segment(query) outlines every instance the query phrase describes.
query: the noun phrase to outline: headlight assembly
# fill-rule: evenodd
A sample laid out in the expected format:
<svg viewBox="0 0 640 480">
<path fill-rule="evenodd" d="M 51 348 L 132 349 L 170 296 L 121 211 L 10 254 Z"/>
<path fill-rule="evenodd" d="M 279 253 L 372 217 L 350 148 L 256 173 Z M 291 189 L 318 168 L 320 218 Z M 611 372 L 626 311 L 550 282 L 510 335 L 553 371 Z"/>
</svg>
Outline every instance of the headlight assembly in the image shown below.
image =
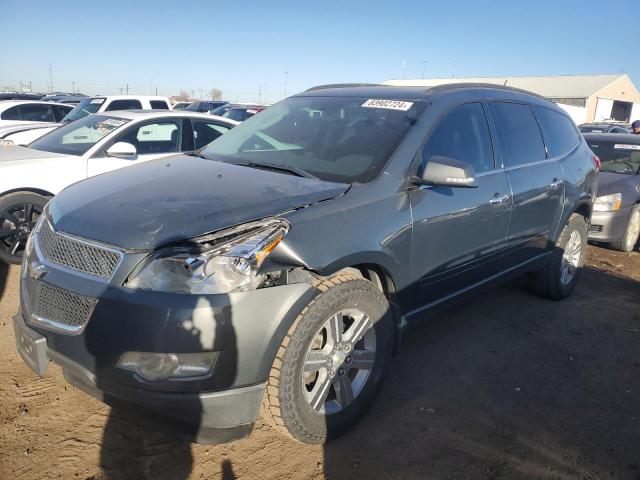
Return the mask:
<svg viewBox="0 0 640 480">
<path fill-rule="evenodd" d="M 264 276 L 258 274 L 259 268 L 270 253 L 280 242 L 288 232 L 290 226 L 285 220 L 271 219 L 260 222 L 256 222 L 199 239 L 189 244 L 181 244 L 171 248 L 160 250 L 146 260 L 124 286 L 131 288 L 177 293 L 200 294 L 220 294 L 257 288 L 264 280 Z"/>
<path fill-rule="evenodd" d="M 622 196 L 620 192 L 613 194 L 597 197 L 594 206 L 594 211 L 598 211 L 602 212 L 609 211 L 615 211 L 620 209 L 622 204 Z"/>
</svg>

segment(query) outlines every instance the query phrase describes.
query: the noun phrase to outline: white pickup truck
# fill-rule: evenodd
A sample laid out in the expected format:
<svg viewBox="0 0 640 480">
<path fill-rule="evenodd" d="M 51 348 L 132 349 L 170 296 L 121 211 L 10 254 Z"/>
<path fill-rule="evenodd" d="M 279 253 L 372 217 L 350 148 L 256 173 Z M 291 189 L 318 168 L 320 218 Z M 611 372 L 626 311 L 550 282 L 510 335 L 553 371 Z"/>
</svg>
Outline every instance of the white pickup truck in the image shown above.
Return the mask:
<svg viewBox="0 0 640 480">
<path fill-rule="evenodd" d="M 171 110 L 170 103 L 166 97 L 158 96 L 130 95 L 118 95 L 114 96 L 96 96 L 86 98 L 77 105 L 64 117 L 60 123 L 48 123 L 44 124 L 30 123 L 24 123 L 0 129 L 0 141 L 6 144 L 26 145 L 65 123 L 79 119 L 89 114 L 120 110 L 135 110 L 139 109 L 152 110 Z"/>
</svg>

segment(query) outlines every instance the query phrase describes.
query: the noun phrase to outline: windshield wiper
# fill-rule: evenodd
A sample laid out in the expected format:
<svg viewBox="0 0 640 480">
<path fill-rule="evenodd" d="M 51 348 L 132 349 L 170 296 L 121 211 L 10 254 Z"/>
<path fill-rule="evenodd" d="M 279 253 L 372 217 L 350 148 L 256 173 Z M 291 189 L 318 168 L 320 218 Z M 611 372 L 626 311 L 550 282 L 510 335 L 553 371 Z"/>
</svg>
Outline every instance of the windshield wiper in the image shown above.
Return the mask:
<svg viewBox="0 0 640 480">
<path fill-rule="evenodd" d="M 209 158 L 200 153 L 200 150 L 197 150 L 193 151 L 184 153 L 184 155 L 191 156 L 193 156 L 205 159 L 210 160 Z"/>
<path fill-rule="evenodd" d="M 263 169 L 270 170 L 292 174 L 296 176 L 313 179 L 319 179 L 316 176 L 304 170 L 294 166 L 283 164 L 278 164 L 255 162 L 229 162 L 236 165 L 245 166 L 253 168 Z"/>
</svg>

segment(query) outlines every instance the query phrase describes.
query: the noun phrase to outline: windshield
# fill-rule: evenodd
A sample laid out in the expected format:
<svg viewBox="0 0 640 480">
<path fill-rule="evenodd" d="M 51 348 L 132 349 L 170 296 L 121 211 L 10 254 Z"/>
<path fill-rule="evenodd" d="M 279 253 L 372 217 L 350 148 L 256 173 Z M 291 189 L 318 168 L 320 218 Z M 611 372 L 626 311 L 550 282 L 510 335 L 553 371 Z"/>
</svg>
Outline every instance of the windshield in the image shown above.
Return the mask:
<svg viewBox="0 0 640 480">
<path fill-rule="evenodd" d="M 106 99 L 104 98 L 91 98 L 83 100 L 79 103 L 63 118 L 62 122 L 71 122 L 87 116 L 88 115 L 97 112 Z"/>
<path fill-rule="evenodd" d="M 128 119 L 98 115 L 91 115 L 58 128 L 29 144 L 29 148 L 50 152 L 79 156 L 85 153 L 99 141 L 116 129 L 130 121 Z"/>
<path fill-rule="evenodd" d="M 207 158 L 235 163 L 258 163 L 293 167 L 325 180 L 344 182 L 366 182 L 375 178 L 424 110 L 424 103 L 342 97 L 292 97 L 272 106 L 238 126 L 213 142 L 201 152 Z"/>
<path fill-rule="evenodd" d="M 635 174 L 640 173 L 640 144 L 630 144 L 618 143 L 607 141 L 594 141 L 589 143 L 590 148 L 600 159 L 602 163 L 600 171 L 605 172 L 627 174 Z"/>
<path fill-rule="evenodd" d="M 216 108 L 210 111 L 209 113 L 213 115 L 223 116 L 226 112 L 232 108 L 230 105 L 223 105 L 221 106 Z"/>
</svg>

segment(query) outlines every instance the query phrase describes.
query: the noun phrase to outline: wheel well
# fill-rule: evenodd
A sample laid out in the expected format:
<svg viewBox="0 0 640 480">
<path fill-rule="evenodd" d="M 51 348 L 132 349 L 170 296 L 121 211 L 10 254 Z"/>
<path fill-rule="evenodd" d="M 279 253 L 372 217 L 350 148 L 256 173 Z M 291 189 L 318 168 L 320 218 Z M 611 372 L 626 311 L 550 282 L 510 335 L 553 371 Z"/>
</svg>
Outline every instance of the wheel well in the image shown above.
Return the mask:
<svg viewBox="0 0 640 480">
<path fill-rule="evenodd" d="M 52 197 L 55 195 L 47 191 L 41 189 L 29 187 L 25 187 L 23 188 L 17 188 L 6 191 L 1 193 L 0 197 L 10 194 L 18 192 L 26 192 L 38 194 L 47 197 Z"/>
<path fill-rule="evenodd" d="M 589 222 L 591 217 L 592 210 L 592 206 L 591 205 L 587 203 L 583 203 L 577 207 L 574 213 L 576 213 L 584 217 L 587 222 Z"/>
</svg>

